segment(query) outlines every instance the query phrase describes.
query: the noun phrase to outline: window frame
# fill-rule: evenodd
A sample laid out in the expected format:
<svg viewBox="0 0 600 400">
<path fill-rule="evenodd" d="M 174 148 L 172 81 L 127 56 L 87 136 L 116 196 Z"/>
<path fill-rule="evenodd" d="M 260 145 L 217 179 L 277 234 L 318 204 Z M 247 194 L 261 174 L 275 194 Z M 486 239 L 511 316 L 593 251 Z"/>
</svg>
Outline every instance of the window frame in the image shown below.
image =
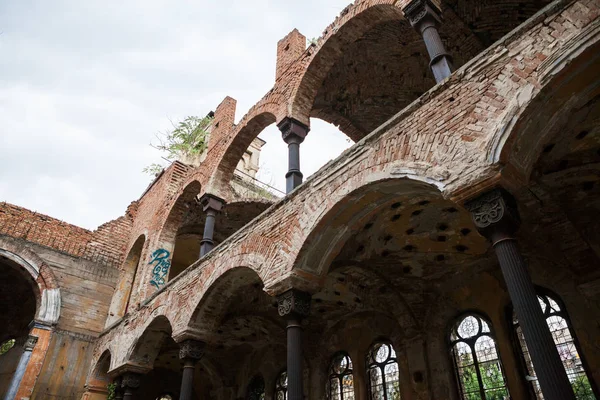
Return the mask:
<svg viewBox="0 0 600 400">
<path fill-rule="evenodd" d="M 510 399 L 511 396 L 507 378 L 498 345 L 496 332 L 490 318 L 484 313 L 478 310 L 472 309 L 468 309 L 455 316 L 448 325 L 445 331 L 445 340 L 453 371 L 455 385 L 458 396 L 461 400 L 465 398 L 463 391 L 463 385 L 460 379 L 459 370 L 454 353 L 454 346 L 459 342 L 465 343 L 468 341 L 473 343 L 467 343 L 472 351 L 473 363 L 477 377 L 479 389 L 479 394 L 482 400 L 486 400 L 486 390 L 483 383 L 479 366 L 481 364 L 477 358 L 475 346 L 477 339 L 483 336 L 489 336 L 494 342 L 496 352 L 505 388 Z M 460 324 L 469 316 L 474 317 L 486 323 L 490 332 L 483 332 L 483 326 L 479 326 L 479 333 L 472 337 L 467 339 L 462 339 L 452 340 L 451 337 L 455 330 L 457 331 Z"/>
<path fill-rule="evenodd" d="M 330 360 L 328 364 L 327 374 L 326 395 L 326 399 L 331 400 L 332 398 L 331 392 L 332 390 L 331 381 L 333 378 L 337 378 L 341 389 L 340 392 L 340 400 L 345 400 L 343 388 L 343 377 L 350 375 L 352 378 L 352 388 L 353 394 L 352 398 L 355 399 L 356 398 L 355 393 L 356 386 L 355 388 L 354 369 L 354 364 L 348 352 L 341 350 L 334 353 Z M 349 365 L 343 373 L 332 373 L 334 362 L 340 356 L 346 357 L 349 361 Z"/>
<path fill-rule="evenodd" d="M 546 288 L 535 285 L 536 296 L 543 297 L 548 297 L 557 303 L 561 310 L 559 313 L 553 312 L 544 313 L 544 320 L 554 315 L 560 317 L 565 320 L 577 352 L 578 353 L 589 382 L 593 393 L 596 398 L 600 399 L 600 391 L 590 372 L 591 370 L 586 360 L 585 354 L 581 350 L 581 346 L 571 321 L 569 313 L 561 297 L 554 292 Z M 533 400 L 537 400 L 537 396 L 532 382 L 527 381 L 526 377 L 529 373 L 526 362 L 518 335 L 517 329 L 520 325 L 514 323 L 514 307 L 511 301 L 506 307 L 506 318 L 510 331 L 509 335 L 514 355 L 517 360 L 517 367 L 522 383 L 526 386 L 529 397 Z"/>
<path fill-rule="evenodd" d="M 398 361 L 397 353 L 390 339 L 378 339 L 372 343 L 369 347 L 365 358 L 366 360 L 365 364 L 367 377 L 366 376 L 368 395 L 369 400 L 373 400 L 373 395 L 371 378 L 370 373 L 372 366 L 377 366 L 380 370 L 382 374 L 382 379 L 384 400 L 388 400 L 389 395 L 388 394 L 385 377 L 385 366 L 395 363 L 397 367 L 397 380 L 399 387 L 400 399 L 401 397 L 400 367 Z M 379 344 L 389 345 L 394 354 L 393 358 L 391 353 L 386 361 L 379 363 L 373 357 L 373 362 L 368 361 L 370 357 L 373 347 Z"/>
<path fill-rule="evenodd" d="M 277 396 L 279 392 L 283 392 L 284 396 L 284 400 L 288 400 L 288 383 L 287 370 L 288 369 L 284 368 L 277 374 L 274 387 L 274 400 L 277 400 L 278 398 Z M 284 373 L 286 376 L 286 384 L 284 387 L 280 382 L 281 378 Z"/>
</svg>

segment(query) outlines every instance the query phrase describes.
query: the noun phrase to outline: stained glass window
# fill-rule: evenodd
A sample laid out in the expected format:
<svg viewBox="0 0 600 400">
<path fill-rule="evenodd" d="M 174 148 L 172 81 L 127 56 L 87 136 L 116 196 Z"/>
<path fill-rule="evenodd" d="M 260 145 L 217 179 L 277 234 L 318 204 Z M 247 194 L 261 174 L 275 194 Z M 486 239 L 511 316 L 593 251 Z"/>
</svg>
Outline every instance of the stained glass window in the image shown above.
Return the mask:
<svg viewBox="0 0 600 400">
<path fill-rule="evenodd" d="M 278 376 L 276 381 L 275 388 L 275 400 L 287 400 L 287 388 L 288 384 L 287 371 L 282 371 Z"/>
<path fill-rule="evenodd" d="M 391 344 L 387 342 L 379 342 L 370 347 L 367 357 L 368 380 L 370 400 L 400 400 L 399 370 L 395 352 Z"/>
<path fill-rule="evenodd" d="M 509 394 L 506 384 L 504 375 L 495 340 L 491 331 L 489 323 L 481 317 L 475 314 L 469 314 L 461 318 L 454 326 L 450 336 L 451 350 L 460 391 L 461 398 L 465 400 L 502 400 L 509 399 Z"/>
<path fill-rule="evenodd" d="M 544 294 L 538 296 L 539 303 L 554 341 L 575 394 L 576 400 L 594 400 L 597 398 L 591 385 L 586 371 L 583 365 L 578 347 L 574 337 L 572 333 L 564 307 L 560 306 L 558 302 L 549 295 Z M 527 373 L 526 380 L 528 381 L 536 399 L 540 400 L 544 399 L 529 353 L 522 330 L 515 313 L 513 311 L 513 325 L 518 339 Z"/>
<path fill-rule="evenodd" d="M 248 386 L 246 400 L 265 400 L 265 386 L 264 379 L 260 376 L 255 376 L 251 381 Z"/>
<path fill-rule="evenodd" d="M 351 360 L 348 354 L 344 352 L 340 352 L 335 354 L 332 360 L 329 371 L 329 377 L 327 385 L 327 398 L 330 400 L 354 400 L 353 369 Z"/>
<path fill-rule="evenodd" d="M 14 347 L 16 341 L 14 340 L 16 339 L 10 339 L 8 340 L 7 340 L 0 345 L 0 355 L 2 355 L 6 353 L 11 349 Z"/>
</svg>

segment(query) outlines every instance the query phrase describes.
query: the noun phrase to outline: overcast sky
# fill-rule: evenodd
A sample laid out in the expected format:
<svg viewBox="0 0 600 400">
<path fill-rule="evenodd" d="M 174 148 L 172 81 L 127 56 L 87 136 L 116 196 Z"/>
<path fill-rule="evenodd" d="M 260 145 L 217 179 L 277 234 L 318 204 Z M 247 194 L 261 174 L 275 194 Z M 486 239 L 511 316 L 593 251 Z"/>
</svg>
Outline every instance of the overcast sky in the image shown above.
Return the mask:
<svg viewBox="0 0 600 400">
<path fill-rule="evenodd" d="M 236 123 L 274 84 L 277 41 L 296 27 L 308 38 L 318 37 L 351 0 L 232 0 L 228 1 L 90 0 L 0 0 L 0 199 L 89 229 L 122 215 L 130 202 L 138 199 L 152 178 L 141 171 L 145 166 L 160 160 L 160 154 L 148 145 L 156 132 L 168 129 L 171 120 L 179 120 L 188 115 L 204 116 L 229 95 L 237 100 Z M 311 131 L 301 149 L 301 165 L 306 178 L 351 144 L 334 126 L 312 119 Z M 268 142 L 261 156 L 261 178 L 283 190 L 287 161 L 287 148 L 274 124 L 259 135 Z"/>
</svg>

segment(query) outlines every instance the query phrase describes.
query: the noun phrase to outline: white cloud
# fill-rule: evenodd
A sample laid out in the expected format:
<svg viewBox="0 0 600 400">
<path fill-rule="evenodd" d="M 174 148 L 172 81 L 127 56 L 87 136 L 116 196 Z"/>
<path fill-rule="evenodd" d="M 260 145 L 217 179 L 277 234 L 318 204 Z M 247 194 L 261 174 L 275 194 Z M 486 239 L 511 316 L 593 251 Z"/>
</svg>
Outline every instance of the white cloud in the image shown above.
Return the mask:
<svg viewBox="0 0 600 400">
<path fill-rule="evenodd" d="M 159 159 L 158 153 L 147 145 L 155 133 L 170 126 L 169 119 L 177 120 L 187 115 L 202 115 L 215 108 L 226 94 L 238 100 L 237 120 L 270 89 L 274 81 L 276 42 L 296 27 L 309 38 L 319 36 L 323 30 L 347 4 L 348 0 L 276 2 L 271 0 L 217 2 L 213 1 L 168 1 L 164 0 L 88 1 L 61 0 L 50 2 L 39 0 L 10 0 L 0 2 L 0 147 L 0 199 L 91 229 L 122 214 L 129 203 L 139 197 L 151 179 L 140 171 L 143 167 Z M 312 129 L 301 150 L 302 171 L 308 176 L 350 144 L 334 127 L 314 120 Z M 282 189 L 287 165 L 287 148 L 275 126 L 271 126 L 260 136 L 267 139 L 261 162 L 272 174 L 272 182 Z"/>
</svg>

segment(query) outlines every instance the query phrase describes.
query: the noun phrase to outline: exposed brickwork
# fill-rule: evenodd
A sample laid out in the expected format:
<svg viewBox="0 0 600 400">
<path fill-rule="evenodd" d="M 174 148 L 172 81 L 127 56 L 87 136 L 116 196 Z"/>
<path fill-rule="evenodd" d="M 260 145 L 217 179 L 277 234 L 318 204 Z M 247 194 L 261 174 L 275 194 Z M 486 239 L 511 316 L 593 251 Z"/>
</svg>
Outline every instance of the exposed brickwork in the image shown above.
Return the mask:
<svg viewBox="0 0 600 400">
<path fill-rule="evenodd" d="M 105 334 L 98 343 L 96 357 L 109 347 L 113 356 L 112 368 L 126 362 L 126 351 L 157 316 L 165 315 L 171 323 L 175 337 L 190 328 L 191 316 L 213 283 L 227 271 L 240 265 L 254 269 L 270 292 L 279 292 L 293 285 L 313 289 L 320 279 L 308 271 L 294 271 L 294 267 L 302 267 L 302 251 L 310 236 L 338 202 L 357 189 L 387 179 L 409 178 L 426 183 L 427 191 L 438 191 L 446 197 L 458 196 L 463 189 L 497 177 L 498 165 L 489 155 L 493 150 L 502 121 L 517 116 L 526 108 L 527 100 L 510 107 L 524 89 L 532 86 L 533 96 L 548 82 L 545 77 L 547 65 L 542 62 L 556 54 L 581 46 L 590 46 L 598 40 L 597 29 L 590 40 L 581 41 L 582 33 L 597 16 L 599 5 L 597 1 L 579 1 L 566 6 L 560 4 L 470 62 L 447 81 L 426 94 L 311 178 L 300 188 L 264 213 L 249 227 L 238 232 L 152 297 L 134 314 Z M 267 108 L 269 103 L 264 98 L 228 137 L 229 142 L 235 142 L 235 136 Z M 201 169 L 214 171 L 216 158 L 212 158 Z M 276 115 L 278 109 L 272 108 L 272 115 Z M 188 179 L 200 174 L 194 171 Z"/>
</svg>

